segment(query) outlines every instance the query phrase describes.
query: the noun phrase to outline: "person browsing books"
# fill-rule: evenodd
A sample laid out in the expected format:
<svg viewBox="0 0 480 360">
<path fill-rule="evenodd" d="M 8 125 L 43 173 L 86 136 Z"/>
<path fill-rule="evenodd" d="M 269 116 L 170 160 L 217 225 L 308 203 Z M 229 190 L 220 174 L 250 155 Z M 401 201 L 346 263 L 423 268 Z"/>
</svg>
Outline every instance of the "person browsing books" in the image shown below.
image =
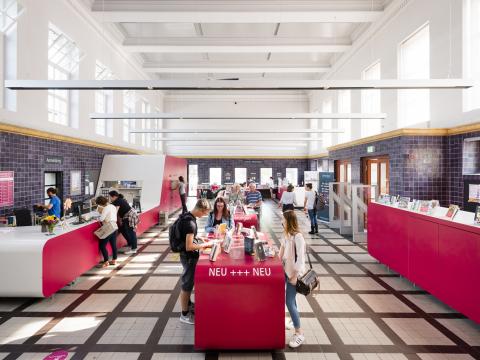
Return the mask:
<svg viewBox="0 0 480 360">
<path fill-rule="evenodd" d="M 235 183 L 232 187 L 232 190 L 229 195 L 229 205 L 233 206 L 237 205 L 241 205 L 244 203 L 245 199 L 242 193 L 240 184 Z"/>
<path fill-rule="evenodd" d="M 178 226 L 181 241 L 184 242 L 184 250 L 180 251 L 180 259 L 183 269 L 181 277 L 181 291 L 180 295 L 181 309 L 180 322 L 193 325 L 194 323 L 194 305 L 191 301 L 191 295 L 194 285 L 195 270 L 199 257 L 199 250 L 212 246 L 212 243 L 200 242 L 203 240 L 197 238 L 197 224 L 196 219 L 208 215 L 211 209 L 210 202 L 206 199 L 199 199 L 192 211 L 182 214 Z"/>
<path fill-rule="evenodd" d="M 257 190 L 256 189 L 256 184 L 252 182 L 249 185 L 249 191 L 247 191 L 245 197 L 245 201 L 248 207 L 252 207 L 253 208 L 258 209 L 261 207 L 262 203 L 262 197 L 261 193 Z"/>
<path fill-rule="evenodd" d="M 227 229 L 231 230 L 235 226 L 234 222 L 233 217 L 228 209 L 227 205 L 223 197 L 218 197 L 215 201 L 213 211 L 209 215 L 207 220 L 207 224 L 205 228 L 205 232 L 214 232 L 217 225 L 223 224 L 227 224 Z"/>
</svg>

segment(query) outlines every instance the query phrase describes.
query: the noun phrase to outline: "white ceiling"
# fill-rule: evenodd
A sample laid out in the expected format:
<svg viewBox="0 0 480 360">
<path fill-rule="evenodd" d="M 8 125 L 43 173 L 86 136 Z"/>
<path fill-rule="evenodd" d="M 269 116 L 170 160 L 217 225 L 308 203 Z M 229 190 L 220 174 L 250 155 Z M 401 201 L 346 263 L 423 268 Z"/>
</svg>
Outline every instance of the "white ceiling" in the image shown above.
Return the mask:
<svg viewBox="0 0 480 360">
<path fill-rule="evenodd" d="M 122 43 L 127 51 L 138 54 L 144 66 L 154 78 L 183 79 L 189 74 L 197 79 L 222 77 L 249 78 L 262 76 L 279 77 L 306 79 L 319 79 L 325 72 L 370 24 L 378 18 L 391 0 L 229 0 L 90 0 L 91 11 L 101 23 L 112 23 L 122 35 Z"/>
</svg>

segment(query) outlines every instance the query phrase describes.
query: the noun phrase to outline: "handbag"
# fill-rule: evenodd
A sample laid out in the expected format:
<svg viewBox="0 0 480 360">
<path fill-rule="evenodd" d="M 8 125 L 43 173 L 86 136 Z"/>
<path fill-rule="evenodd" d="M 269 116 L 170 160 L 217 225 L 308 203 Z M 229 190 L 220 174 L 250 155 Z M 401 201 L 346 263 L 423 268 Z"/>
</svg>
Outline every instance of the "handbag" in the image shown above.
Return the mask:
<svg viewBox="0 0 480 360">
<path fill-rule="evenodd" d="M 94 232 L 95 235 L 100 239 L 104 239 L 111 235 L 112 234 L 117 231 L 118 227 L 116 223 L 112 222 L 105 222 L 107 223 L 103 223 L 101 227 L 95 231 Z"/>
<path fill-rule="evenodd" d="M 319 278 L 318 274 L 314 271 L 309 254 L 308 249 L 306 252 L 310 268 L 307 271 L 307 272 L 297 279 L 296 288 L 296 292 L 306 296 L 311 295 L 312 291 L 319 287 Z M 297 260 L 297 256 L 296 247 L 294 243 L 295 255 L 295 263 Z"/>
</svg>

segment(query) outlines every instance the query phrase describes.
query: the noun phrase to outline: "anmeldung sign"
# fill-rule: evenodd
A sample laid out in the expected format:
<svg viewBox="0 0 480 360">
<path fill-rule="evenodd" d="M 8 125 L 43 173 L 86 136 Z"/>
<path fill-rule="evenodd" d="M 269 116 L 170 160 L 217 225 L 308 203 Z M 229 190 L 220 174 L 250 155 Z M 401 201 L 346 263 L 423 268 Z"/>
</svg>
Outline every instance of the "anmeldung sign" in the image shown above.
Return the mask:
<svg viewBox="0 0 480 360">
<path fill-rule="evenodd" d="M 46 164 L 57 165 L 63 165 L 63 160 L 65 159 L 61 156 L 51 155 L 45 155 L 45 162 Z"/>
</svg>

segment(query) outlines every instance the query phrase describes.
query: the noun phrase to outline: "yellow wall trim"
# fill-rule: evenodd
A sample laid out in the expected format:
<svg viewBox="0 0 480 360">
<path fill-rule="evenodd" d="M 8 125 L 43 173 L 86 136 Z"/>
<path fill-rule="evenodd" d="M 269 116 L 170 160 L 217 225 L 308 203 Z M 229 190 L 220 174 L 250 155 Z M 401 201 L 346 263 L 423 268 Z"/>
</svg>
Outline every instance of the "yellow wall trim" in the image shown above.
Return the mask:
<svg viewBox="0 0 480 360">
<path fill-rule="evenodd" d="M 44 139 L 57 141 L 69 143 L 79 145 L 98 148 L 108 150 L 127 153 L 136 154 L 141 154 L 141 152 L 131 149 L 102 143 L 89 140 L 86 140 L 52 133 L 18 126 L 4 123 L 0 123 L 0 132 L 10 133 L 27 136 Z"/>
<path fill-rule="evenodd" d="M 471 132 L 480 131 L 480 122 L 451 128 L 420 129 L 408 128 L 395 130 L 388 132 L 364 138 L 341 144 L 336 145 L 328 148 L 329 152 L 355 146 L 389 139 L 402 136 L 445 136 L 461 134 Z"/>
</svg>

